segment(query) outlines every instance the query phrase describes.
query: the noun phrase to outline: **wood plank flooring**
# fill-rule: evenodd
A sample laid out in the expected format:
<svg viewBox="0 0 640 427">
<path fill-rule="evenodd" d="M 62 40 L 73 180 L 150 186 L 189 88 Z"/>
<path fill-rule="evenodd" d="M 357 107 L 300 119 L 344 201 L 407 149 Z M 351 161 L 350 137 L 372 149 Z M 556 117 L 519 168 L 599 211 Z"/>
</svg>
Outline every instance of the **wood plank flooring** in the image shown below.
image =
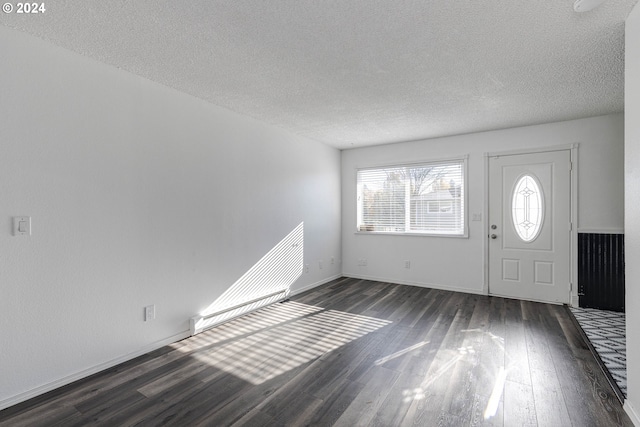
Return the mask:
<svg viewBox="0 0 640 427">
<path fill-rule="evenodd" d="M 266 308 L 0 412 L 0 426 L 77 426 L 96 425 L 119 426 L 410 426 L 633 426 L 567 312 L 566 307 L 369 281 L 343 278 Z"/>
</svg>

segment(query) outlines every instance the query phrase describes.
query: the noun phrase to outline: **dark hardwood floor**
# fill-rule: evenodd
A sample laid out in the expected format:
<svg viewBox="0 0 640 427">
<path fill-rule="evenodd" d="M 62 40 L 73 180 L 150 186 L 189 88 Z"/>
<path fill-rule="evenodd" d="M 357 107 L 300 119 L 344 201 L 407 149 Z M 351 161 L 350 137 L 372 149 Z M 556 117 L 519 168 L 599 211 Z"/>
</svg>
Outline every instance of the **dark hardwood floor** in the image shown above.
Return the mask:
<svg viewBox="0 0 640 427">
<path fill-rule="evenodd" d="M 276 426 L 280 425 L 357 426 L 478 426 L 632 426 L 565 307 L 353 279 L 340 279 L 279 304 L 271 306 L 0 412 L 0 426 L 172 425 L 183 426 Z"/>
</svg>

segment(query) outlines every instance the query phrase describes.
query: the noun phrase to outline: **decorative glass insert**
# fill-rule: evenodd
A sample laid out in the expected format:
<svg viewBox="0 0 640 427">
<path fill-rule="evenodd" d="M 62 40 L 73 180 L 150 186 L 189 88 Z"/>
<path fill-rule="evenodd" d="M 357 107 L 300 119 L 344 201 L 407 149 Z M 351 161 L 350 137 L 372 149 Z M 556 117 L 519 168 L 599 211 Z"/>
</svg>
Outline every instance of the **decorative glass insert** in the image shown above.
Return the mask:
<svg viewBox="0 0 640 427">
<path fill-rule="evenodd" d="M 541 189 L 536 179 L 530 175 L 523 175 L 517 182 L 512 197 L 512 218 L 515 230 L 518 235 L 523 241 L 528 242 L 535 240 L 541 229 L 543 221 L 543 201 Z"/>
</svg>

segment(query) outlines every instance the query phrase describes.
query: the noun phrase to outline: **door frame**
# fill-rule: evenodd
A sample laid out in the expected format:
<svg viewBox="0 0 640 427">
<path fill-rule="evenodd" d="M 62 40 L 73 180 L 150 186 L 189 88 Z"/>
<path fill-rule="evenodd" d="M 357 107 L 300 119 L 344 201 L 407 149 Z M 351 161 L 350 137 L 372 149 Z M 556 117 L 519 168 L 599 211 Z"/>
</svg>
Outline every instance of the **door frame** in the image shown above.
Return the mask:
<svg viewBox="0 0 640 427">
<path fill-rule="evenodd" d="M 577 287 L 577 261 L 578 219 L 578 155 L 579 143 L 534 148 L 488 152 L 484 152 L 484 189 L 485 187 L 483 222 L 482 220 L 484 245 L 483 244 L 484 258 L 484 278 L 483 293 L 489 296 L 489 265 L 490 261 L 489 242 L 489 198 L 490 194 L 489 181 L 489 177 L 490 157 L 560 151 L 569 151 L 570 155 L 570 222 L 570 252 L 569 256 L 570 264 L 569 272 L 570 278 L 570 305 L 573 307 L 579 307 L 579 301 Z"/>
</svg>

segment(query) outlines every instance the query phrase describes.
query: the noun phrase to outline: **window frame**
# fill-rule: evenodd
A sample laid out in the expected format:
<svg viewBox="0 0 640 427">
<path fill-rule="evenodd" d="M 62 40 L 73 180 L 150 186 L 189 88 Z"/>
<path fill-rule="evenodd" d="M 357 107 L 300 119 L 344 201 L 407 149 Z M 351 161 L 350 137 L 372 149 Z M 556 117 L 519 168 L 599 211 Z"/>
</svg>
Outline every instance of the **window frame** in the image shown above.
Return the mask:
<svg viewBox="0 0 640 427">
<path fill-rule="evenodd" d="M 468 155 L 407 162 L 388 163 L 365 166 L 357 166 L 354 171 L 355 179 L 355 201 L 356 205 L 355 230 L 354 234 L 358 235 L 381 236 L 404 236 L 427 237 L 460 238 L 466 239 L 469 238 L 469 206 L 468 201 L 469 197 L 468 176 Z M 359 206 L 358 171 L 378 169 L 414 167 L 432 165 L 439 165 L 456 162 L 462 163 L 462 171 L 463 195 L 460 201 L 463 203 L 462 216 L 463 225 L 461 234 L 413 231 L 368 231 L 358 229 L 358 225 L 360 212 Z"/>
</svg>

